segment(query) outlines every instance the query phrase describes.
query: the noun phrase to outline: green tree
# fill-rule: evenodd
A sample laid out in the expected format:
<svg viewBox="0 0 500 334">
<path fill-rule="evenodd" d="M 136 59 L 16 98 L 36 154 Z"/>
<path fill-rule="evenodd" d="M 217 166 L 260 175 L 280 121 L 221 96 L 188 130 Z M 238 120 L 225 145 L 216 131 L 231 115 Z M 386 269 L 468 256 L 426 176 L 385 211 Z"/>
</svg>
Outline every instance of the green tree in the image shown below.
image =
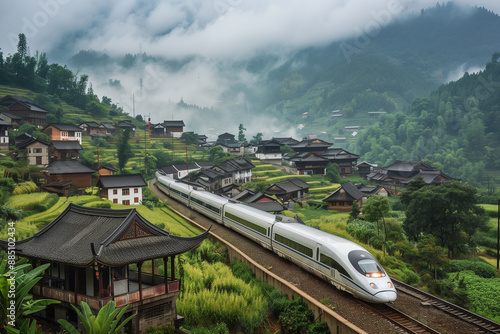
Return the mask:
<svg viewBox="0 0 500 334">
<path fill-rule="evenodd" d="M 110 301 L 102 308 L 98 312 L 97 316 L 93 315 L 90 308 L 86 302 L 81 302 L 81 306 L 83 313 L 75 306 L 71 305 L 74 308 L 85 328 L 85 333 L 92 334 L 118 334 L 131 319 L 136 315 L 134 314 L 123 320 L 121 320 L 129 305 L 120 310 L 120 308 L 115 308 L 115 301 Z M 65 319 L 59 319 L 58 321 L 70 334 L 79 334 L 78 330 Z"/>
<path fill-rule="evenodd" d="M 369 198 L 366 204 L 363 205 L 362 210 L 364 216 L 366 220 L 377 223 L 377 228 L 381 219 L 383 223 L 383 227 L 385 235 L 385 242 L 387 242 L 387 234 L 388 232 L 386 227 L 385 216 L 387 216 L 391 210 L 389 202 L 386 196 L 375 195 Z M 380 230 L 378 227 L 378 235 L 380 234 Z M 384 256 L 385 254 L 385 246 L 384 248 Z"/>
<path fill-rule="evenodd" d="M 156 168 L 159 169 L 163 167 L 165 167 L 169 165 L 169 161 L 171 161 L 171 155 L 166 152 L 162 150 L 158 150 L 153 153 L 153 155 L 156 159 Z"/>
<path fill-rule="evenodd" d="M 249 141 L 253 144 L 256 144 L 260 142 L 261 140 L 262 142 L 263 134 L 259 132 L 254 136 L 253 137 L 251 141 Z"/>
<path fill-rule="evenodd" d="M 239 129 L 238 137 L 238 141 L 242 142 L 246 141 L 245 134 L 244 136 L 244 131 L 248 130 L 245 128 L 244 128 L 243 124 L 239 124 L 238 130 Z"/>
<path fill-rule="evenodd" d="M 351 210 L 349 214 L 349 219 L 357 219 L 359 214 L 360 214 L 361 210 L 359 208 L 358 202 L 355 200 L 352 205 L 351 208 Z"/>
<path fill-rule="evenodd" d="M 121 134 L 118 140 L 117 147 L 118 161 L 118 165 L 119 168 L 122 173 L 125 166 L 131 157 L 132 158 L 134 155 L 131 145 L 129 142 L 131 135 L 131 129 L 127 128 Z"/>
<path fill-rule="evenodd" d="M 483 208 L 477 205 L 478 197 L 477 190 L 475 187 L 455 181 L 436 186 L 432 185 L 428 185 L 412 192 L 409 196 L 409 202 L 406 206 L 405 212 L 406 216 L 404 223 L 405 230 L 419 237 L 428 234 L 433 235 L 438 239 L 441 247 L 448 247 L 448 255 L 451 259 L 456 252 L 465 247 L 473 242 L 473 237 L 477 231 L 486 230 L 486 224 L 488 219 Z"/>
<path fill-rule="evenodd" d="M 198 134 L 195 133 L 185 132 L 179 137 L 184 141 L 186 145 L 193 145 L 198 144 Z"/>
<path fill-rule="evenodd" d="M 326 177 L 330 182 L 335 183 L 340 183 L 341 179 L 339 171 L 339 167 L 338 164 L 334 163 L 330 163 L 327 165 L 326 172 Z"/>
</svg>

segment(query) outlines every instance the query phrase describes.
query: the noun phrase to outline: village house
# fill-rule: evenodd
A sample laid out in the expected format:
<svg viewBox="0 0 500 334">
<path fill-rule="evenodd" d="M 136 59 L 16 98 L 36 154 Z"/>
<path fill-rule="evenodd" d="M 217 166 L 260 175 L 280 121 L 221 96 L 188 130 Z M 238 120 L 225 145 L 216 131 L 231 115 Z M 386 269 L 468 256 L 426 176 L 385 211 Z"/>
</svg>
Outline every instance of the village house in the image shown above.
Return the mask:
<svg viewBox="0 0 500 334">
<path fill-rule="evenodd" d="M 363 199 L 365 195 L 351 183 L 349 182 L 342 185 L 337 189 L 330 194 L 327 198 L 323 199 L 323 201 L 328 203 L 327 210 L 333 210 L 343 212 L 350 212 L 354 201 L 357 201 L 359 207 L 361 210 L 363 203 Z"/>
<path fill-rule="evenodd" d="M 9 128 L 12 128 L 11 123 L 9 123 L 1 119 L 0 120 L 0 150 L 8 150 L 9 148 Z"/>
<path fill-rule="evenodd" d="M 130 120 L 123 120 L 125 121 L 121 121 L 113 125 L 114 127 L 114 133 L 117 134 L 122 130 L 130 129 L 133 132 L 135 132 L 135 127 Z"/>
<path fill-rule="evenodd" d="M 21 158 L 26 157 L 28 161 L 28 165 L 40 167 L 46 167 L 49 163 L 50 147 L 50 143 L 40 140 L 33 136 L 26 133 L 19 136 L 15 138 L 16 144 L 16 149 L 24 151 L 24 153 L 17 155 L 17 158 Z"/>
<path fill-rule="evenodd" d="M 372 195 L 389 196 L 390 194 L 389 190 L 382 186 L 367 186 L 361 183 L 359 184 L 355 184 L 356 188 L 360 190 L 363 194 L 368 195 Z"/>
<path fill-rule="evenodd" d="M 232 159 L 220 164 L 213 166 L 212 169 L 225 173 L 231 173 L 234 184 L 239 185 L 246 183 L 251 181 L 252 175 L 252 170 L 255 166 L 251 162 L 249 159 L 244 158 Z"/>
<path fill-rule="evenodd" d="M 51 141 L 60 141 L 69 140 L 78 141 L 81 146 L 82 140 L 82 130 L 80 127 L 70 124 L 53 123 L 48 125 L 43 129 L 43 133 L 47 134 L 50 137 Z"/>
<path fill-rule="evenodd" d="M 22 123 L 28 123 L 37 126 L 44 126 L 46 123 L 46 117 L 49 111 L 37 105 L 31 100 L 27 98 L 17 96 L 7 95 L 0 99 L 0 105 L 7 108 L 5 112 L 15 117 L 16 124 L 18 127 Z"/>
<path fill-rule="evenodd" d="M 233 197 L 233 191 L 235 187 L 233 178 L 232 173 L 228 173 L 215 170 L 211 168 L 212 169 L 202 169 L 193 175 L 189 175 L 183 178 L 182 181 L 191 185 L 194 187 L 203 189 L 206 191 L 214 193 L 220 195 L 225 195 L 229 197 Z"/>
<path fill-rule="evenodd" d="M 99 166 L 98 169 L 98 174 L 99 176 L 106 175 L 113 175 L 120 170 L 116 168 L 111 165 L 106 165 L 104 166 Z"/>
<path fill-rule="evenodd" d="M 151 135 L 154 137 L 162 137 L 166 136 L 166 129 L 163 123 L 159 123 L 155 124 L 147 125 L 151 131 Z"/>
<path fill-rule="evenodd" d="M 216 139 L 216 144 L 221 144 L 236 143 L 235 136 L 231 134 L 226 132 L 218 136 L 217 141 Z"/>
<path fill-rule="evenodd" d="M 309 191 L 310 186 L 299 178 L 290 178 L 290 179 L 272 184 L 265 191 L 265 193 L 271 196 L 275 196 L 279 198 L 283 202 L 291 200 L 296 200 L 300 199 L 306 195 Z"/>
<path fill-rule="evenodd" d="M 43 190 L 65 196 L 69 196 L 72 188 L 85 188 L 92 187 L 92 174 L 97 171 L 84 165 L 77 160 L 66 160 L 64 161 L 56 161 L 47 166 L 43 172 L 45 175 L 45 184 L 41 186 Z"/>
<path fill-rule="evenodd" d="M 190 173 L 198 171 L 203 168 L 210 168 L 214 165 L 209 162 L 193 162 L 188 165 L 186 164 L 178 164 L 164 167 L 160 168 L 163 173 L 168 176 L 175 179 L 181 179 L 185 177 Z"/>
<path fill-rule="evenodd" d="M 351 176 L 353 169 L 357 162 L 360 156 L 349 152 L 347 150 L 340 148 L 330 148 L 321 154 L 322 157 L 327 158 L 330 163 L 336 163 L 339 167 L 339 174 L 346 177 Z"/>
<path fill-rule="evenodd" d="M 326 168 L 329 163 L 329 159 L 325 158 L 318 154 L 310 152 L 303 152 L 298 154 L 293 158 L 289 160 L 292 164 L 297 170 L 300 175 L 326 175 Z"/>
<path fill-rule="evenodd" d="M 12 125 L 13 126 L 19 127 L 20 126 L 22 122 L 22 118 L 18 116 L 12 114 L 4 110 L 2 111 L 0 111 L 0 119 Z"/>
<path fill-rule="evenodd" d="M 363 161 L 355 166 L 358 175 L 364 178 L 369 174 L 376 168 L 377 168 L 377 164 L 371 164 L 365 161 Z"/>
<path fill-rule="evenodd" d="M 96 137 L 105 137 L 108 135 L 107 130 L 102 124 L 98 124 L 97 122 L 84 122 L 79 125 L 79 126 L 82 130 L 82 134 L 88 136 L 95 138 Z"/>
<path fill-rule="evenodd" d="M 76 140 L 55 140 L 51 142 L 50 149 L 49 163 L 51 163 L 58 160 L 77 159 L 79 158 L 79 153 L 82 148 L 81 144 Z"/>
<path fill-rule="evenodd" d="M 263 140 L 257 144 L 257 150 L 255 153 L 256 158 L 263 160 L 274 160 L 281 161 L 282 155 L 281 148 L 283 145 L 274 139 L 271 140 Z"/>
<path fill-rule="evenodd" d="M 309 152 L 314 153 L 318 155 L 322 155 L 329 147 L 333 145 L 333 144 L 317 138 L 311 139 L 304 138 L 301 142 L 298 143 L 293 145 L 289 145 L 295 153 L 302 153 Z"/>
<path fill-rule="evenodd" d="M 221 148 L 222 148 L 224 152 L 229 153 L 235 155 L 243 155 L 245 152 L 245 147 L 244 143 L 240 142 L 235 142 L 233 143 L 223 143 L 219 144 Z"/>
<path fill-rule="evenodd" d="M 72 306 L 80 306 L 82 302 L 86 302 L 95 314 L 110 301 L 114 301 L 117 307 L 129 306 L 123 318 L 136 315 L 125 330 L 128 333 L 143 333 L 148 326 L 170 325 L 178 328 L 183 319 L 177 315 L 176 303 L 180 290 L 180 280 L 177 276 L 176 257 L 197 247 L 208 236 L 208 231 L 193 237 L 182 237 L 172 235 L 149 222 L 134 209 L 117 210 L 85 207 L 71 203 L 59 216 L 33 236 L 16 242 L 16 255 L 28 259 L 34 267 L 47 263 L 51 266 L 42 274 L 43 278 L 33 287 L 32 292 L 35 298 L 45 298 L 58 300 L 62 303 L 49 305 L 40 315 L 50 322 L 55 322 L 59 319 L 66 319 L 81 331 L 85 330 Z M 146 262 L 151 269 L 163 264 L 166 274 L 160 275 L 150 269 L 145 271 Z M 0 248 L 7 250 L 7 241 L 0 239 Z"/>
<path fill-rule="evenodd" d="M 182 129 L 186 126 L 182 120 L 171 120 L 169 121 L 165 120 L 163 124 L 167 136 L 176 138 L 180 138 L 181 137 L 184 130 Z"/>
<path fill-rule="evenodd" d="M 395 162 L 388 166 L 373 171 L 366 176 L 367 180 L 383 185 L 390 191 L 392 195 L 396 195 L 400 193 L 402 188 L 407 186 L 408 183 L 421 176 L 426 183 L 436 185 L 454 180 L 455 179 L 435 169 L 431 166 L 420 161 L 404 161 L 396 160 Z"/>
<path fill-rule="evenodd" d="M 115 204 L 130 205 L 137 205 L 142 204 L 143 194 L 142 188 L 148 185 L 140 174 L 124 174 L 122 175 L 102 175 L 100 176 L 96 186 L 99 187 L 99 191 L 100 197 L 105 198 L 111 201 Z"/>
<path fill-rule="evenodd" d="M 276 214 L 286 209 L 278 202 L 271 197 L 262 192 L 255 192 L 249 189 L 246 189 L 235 195 L 231 198 L 232 200 L 244 203 L 250 206 L 266 212 L 274 213 Z"/>
</svg>

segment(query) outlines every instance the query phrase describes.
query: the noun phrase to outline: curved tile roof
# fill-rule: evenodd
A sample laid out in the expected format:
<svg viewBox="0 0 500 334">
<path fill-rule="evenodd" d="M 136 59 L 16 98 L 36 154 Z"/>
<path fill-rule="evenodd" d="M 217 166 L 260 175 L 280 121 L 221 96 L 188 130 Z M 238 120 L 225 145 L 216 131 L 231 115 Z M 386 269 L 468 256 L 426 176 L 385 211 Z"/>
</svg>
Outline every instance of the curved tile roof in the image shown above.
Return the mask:
<svg viewBox="0 0 500 334">
<path fill-rule="evenodd" d="M 134 209 L 125 209 L 119 210 L 83 207 L 72 203 L 52 222 L 33 236 L 16 243 L 17 255 L 51 262 L 55 262 L 78 266 L 88 266 L 96 261 L 109 266 L 118 266 L 141 261 L 180 254 L 197 247 L 208 236 L 208 231 L 194 237 L 182 237 L 174 236 L 147 221 Z M 0 248 L 7 249 L 7 241 L 0 240 Z"/>
</svg>

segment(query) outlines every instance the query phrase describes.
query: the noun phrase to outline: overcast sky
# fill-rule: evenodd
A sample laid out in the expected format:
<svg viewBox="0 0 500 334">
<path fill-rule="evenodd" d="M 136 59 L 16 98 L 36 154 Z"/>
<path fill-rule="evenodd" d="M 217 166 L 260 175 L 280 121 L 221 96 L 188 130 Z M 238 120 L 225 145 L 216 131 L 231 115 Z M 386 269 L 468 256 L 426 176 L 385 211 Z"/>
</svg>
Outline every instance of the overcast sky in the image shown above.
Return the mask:
<svg viewBox="0 0 500 334">
<path fill-rule="evenodd" d="M 323 45 L 338 39 L 369 31 L 407 14 L 436 5 L 436 0 L 316 0 L 312 1 L 296 0 L 171 0 L 167 1 L 151 0 L 88 0 L 84 1 L 68 0 L 20 0 L 16 1 L 3 1 L 0 5 L 0 46 L 5 55 L 15 52 L 18 33 L 23 32 L 27 37 L 31 50 L 45 51 L 50 55 L 62 51 L 71 55 L 82 49 L 104 50 L 109 54 L 137 53 L 141 50 L 153 55 L 176 57 L 191 55 L 223 59 L 245 57 L 261 50 L 275 50 L 286 51 L 309 46 Z M 456 3 L 482 6 L 497 13 L 500 13 L 500 0 L 455 0 Z"/>
<path fill-rule="evenodd" d="M 165 110 L 166 101 L 178 102 L 182 97 L 187 103 L 220 109 L 228 90 L 236 85 L 259 88 L 259 77 L 255 74 L 232 70 L 231 63 L 265 52 L 284 58 L 295 51 L 306 47 L 328 45 L 334 41 L 362 35 L 376 36 L 379 29 L 394 20 L 403 19 L 408 15 L 436 5 L 437 0 L 268 0 L 84 0 L 20 0 L 0 2 L 0 47 L 5 57 L 16 52 L 19 33 L 25 33 L 32 56 L 37 51 L 47 53 L 50 63 L 66 64 L 69 58 L 81 50 L 98 50 L 113 56 L 122 56 L 127 53 L 136 54 L 142 51 L 154 56 L 175 59 L 192 56 L 194 60 L 177 72 L 157 67 L 136 68 L 126 71 L 120 67 L 103 70 L 87 68 L 81 72 L 89 75 L 95 93 L 100 97 L 107 96 L 124 108 L 124 112 L 148 115 L 150 111 L 154 123 L 167 119 L 184 119 L 190 130 L 206 132 L 211 127 L 221 132 L 229 131 L 226 126 L 221 129 L 220 115 L 203 119 L 185 110 Z M 280 131 L 278 120 L 247 118 L 244 122 L 250 133 L 267 132 L 262 124 L 266 124 L 269 133 Z M 500 0 L 455 0 L 457 4 L 483 7 L 500 14 Z M 232 105 L 251 105 L 243 90 L 230 97 Z M 224 118 L 234 124 L 232 133 L 237 133 L 237 126 L 243 116 L 232 109 Z M 107 85 L 109 79 L 120 80 L 122 87 L 117 89 Z M 139 78 L 143 79 L 143 90 L 139 86 Z M 465 69 L 458 69 L 458 78 Z"/>
</svg>

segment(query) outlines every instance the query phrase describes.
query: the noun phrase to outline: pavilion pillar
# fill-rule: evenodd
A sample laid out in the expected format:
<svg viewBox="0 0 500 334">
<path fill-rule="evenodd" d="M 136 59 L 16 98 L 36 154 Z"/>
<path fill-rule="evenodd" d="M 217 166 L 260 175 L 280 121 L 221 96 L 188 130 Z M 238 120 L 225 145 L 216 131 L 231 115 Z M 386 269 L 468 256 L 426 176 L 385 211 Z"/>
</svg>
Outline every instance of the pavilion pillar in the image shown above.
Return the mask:
<svg viewBox="0 0 500 334">
<path fill-rule="evenodd" d="M 139 296 L 141 301 L 142 299 L 142 263 L 143 265 L 142 261 L 137 263 L 138 271 L 138 277 L 139 283 L 138 281 L 139 287 Z"/>
<path fill-rule="evenodd" d="M 154 263 L 155 265 L 155 259 L 150 260 L 152 261 L 152 270 L 151 274 L 152 278 L 152 284 L 153 286 L 155 285 L 154 281 L 155 283 L 154 279 L 155 275 L 155 268 Z"/>
<path fill-rule="evenodd" d="M 101 298 L 103 297 L 103 274 L 102 269 L 99 265 L 98 269 L 99 283 L 99 291 L 98 295 L 100 299 Z"/>
<path fill-rule="evenodd" d="M 174 281 L 175 281 L 175 255 L 172 255 L 171 258 L 171 280 Z"/>
<path fill-rule="evenodd" d="M 164 282 L 166 290 L 167 291 L 168 291 L 167 287 L 168 283 L 168 272 L 167 268 L 168 264 L 168 257 L 163 257 L 164 267 Z"/>
<path fill-rule="evenodd" d="M 75 276 L 74 283 L 75 289 L 74 294 L 75 300 L 75 304 L 78 305 L 77 295 L 79 288 L 78 270 L 77 267 L 73 267 L 74 272 Z"/>
<path fill-rule="evenodd" d="M 129 266 L 127 263 L 126 267 L 126 271 L 127 285 L 127 293 L 130 292 L 130 279 Z"/>
<path fill-rule="evenodd" d="M 109 267 L 109 271 L 110 273 L 109 277 L 110 281 L 110 295 L 113 301 L 114 299 L 114 269 L 113 267 Z"/>
</svg>

